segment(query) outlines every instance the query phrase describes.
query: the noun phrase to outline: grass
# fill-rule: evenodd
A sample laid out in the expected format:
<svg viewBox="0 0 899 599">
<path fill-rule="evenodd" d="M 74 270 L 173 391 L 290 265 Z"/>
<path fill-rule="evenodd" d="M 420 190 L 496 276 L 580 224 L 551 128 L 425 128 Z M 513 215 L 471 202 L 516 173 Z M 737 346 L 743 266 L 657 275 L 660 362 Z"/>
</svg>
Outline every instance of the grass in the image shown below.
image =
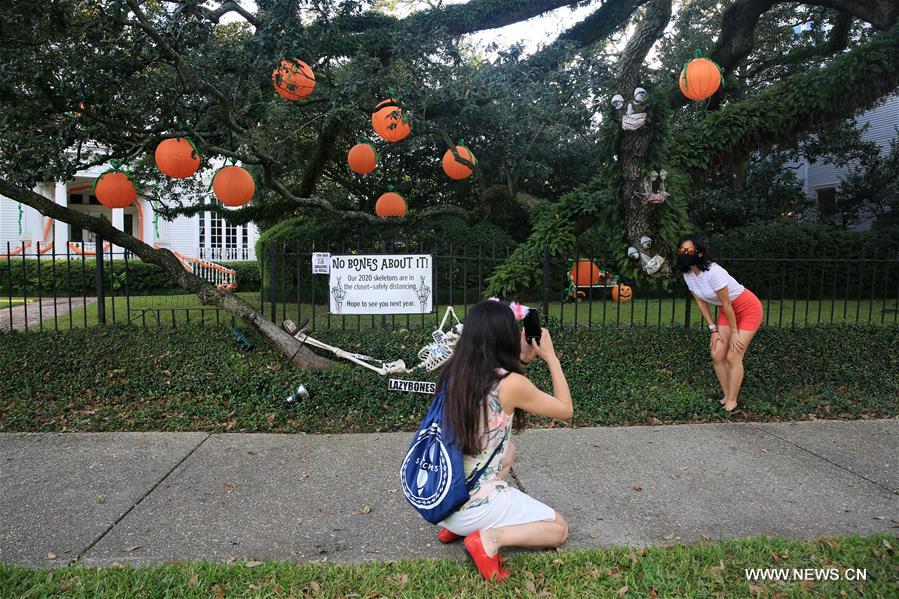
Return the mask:
<svg viewBox="0 0 899 599">
<path fill-rule="evenodd" d="M 389 597 L 568 597 L 572 598 L 667 597 L 895 597 L 899 572 L 895 538 L 885 533 L 865 537 L 823 538 L 808 542 L 762 538 L 636 549 L 621 547 L 565 552 L 513 552 L 504 559 L 512 577 L 502 583 L 484 582 L 469 562 L 451 559 L 390 561 L 353 564 L 269 562 L 189 563 L 136 568 L 121 566 L 93 568 L 73 565 L 52 569 L 34 569 L 0 564 L 0 597 L 94 597 L 115 598 L 228 597 L 365 597 L 371 599 Z M 760 568 L 835 570 L 839 580 L 748 581 L 745 570 Z M 848 580 L 845 571 L 864 570 L 867 580 Z"/>
<path fill-rule="evenodd" d="M 825 323 L 854 323 L 893 324 L 899 321 L 898 300 L 863 300 L 832 299 L 828 300 L 763 300 L 766 326 L 804 326 Z M 620 304 L 595 298 L 592 302 L 570 303 L 550 302 L 548 316 L 567 326 L 584 326 L 604 324 L 669 325 L 683 326 L 685 319 L 686 301 L 682 298 L 675 300 L 638 300 Z M 201 304 L 195 295 L 160 295 L 156 296 L 132 296 L 128 301 L 123 297 L 106 297 L 106 322 L 125 323 L 129 321 L 144 326 L 168 326 L 195 323 L 215 325 L 232 320 L 229 314 Z M 381 326 L 381 316 L 350 316 L 328 315 L 328 305 L 290 302 L 276 302 L 275 316 L 279 322 L 284 318 L 296 320 L 314 317 L 316 329 L 329 328 L 364 329 Z M 98 305 L 94 303 L 59 317 L 56 324 L 59 329 L 98 325 Z M 433 314 L 424 317 L 399 315 L 386 317 L 388 324 L 401 328 L 421 327 L 433 328 L 437 317 Z M 238 296 L 257 307 L 261 304 L 259 292 L 237 292 Z M 698 309 L 692 304 L 690 318 L 691 325 L 701 327 L 702 318 Z M 43 326 L 46 331 L 54 329 L 53 319 L 48 319 Z M 264 312 L 268 317 L 271 313 L 271 303 L 265 301 Z M 460 317 L 464 314 L 464 305 L 456 303 Z M 531 302 L 532 306 L 542 309 L 540 302 Z M 440 317 L 445 306 L 440 305 Z"/>
</svg>

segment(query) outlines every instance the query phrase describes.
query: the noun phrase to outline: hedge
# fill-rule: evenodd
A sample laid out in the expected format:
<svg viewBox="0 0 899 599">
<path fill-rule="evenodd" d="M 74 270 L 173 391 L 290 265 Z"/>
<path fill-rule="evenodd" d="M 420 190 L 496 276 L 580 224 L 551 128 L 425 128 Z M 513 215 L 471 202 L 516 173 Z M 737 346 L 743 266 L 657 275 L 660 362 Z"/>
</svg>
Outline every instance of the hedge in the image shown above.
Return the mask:
<svg viewBox="0 0 899 599">
<path fill-rule="evenodd" d="M 81 256 L 73 256 L 71 260 L 42 258 L 38 269 L 38 261 L 34 259 L 15 259 L 0 262 L 0 295 L 33 296 L 40 294 L 47 296 L 54 294 L 96 295 L 95 271 L 97 262 L 92 258 L 82 260 Z M 183 289 L 174 284 L 169 274 L 157 265 L 145 263 L 138 259 L 129 259 L 127 270 L 127 288 L 130 295 L 166 294 L 185 293 Z M 240 291 L 258 291 L 260 283 L 259 267 L 255 261 L 217 262 L 222 265 L 237 271 L 237 279 Z M 126 275 L 125 260 L 104 260 L 104 286 L 124 295 L 126 287 Z"/>
<path fill-rule="evenodd" d="M 387 392 L 387 379 L 343 362 L 328 370 L 300 371 L 260 342 L 252 352 L 242 352 L 228 331 L 194 327 L 157 330 L 110 326 L 60 333 L 0 333 L 0 388 L 0 431 L 129 431 L 158 430 L 359 432 L 413 430 L 425 412 L 429 399 L 421 394 Z M 556 344 L 575 399 L 575 416 L 571 424 L 579 426 L 734 420 L 887 417 L 899 415 L 899 350 L 896 326 L 816 326 L 800 331 L 767 327 L 759 332 L 748 354 L 740 412 L 729 416 L 717 403 L 720 393 L 707 353 L 708 337 L 703 331 L 674 328 L 601 328 L 559 332 Z M 415 364 L 415 353 L 428 340 L 421 331 L 322 332 L 320 339 L 350 350 Z M 288 409 L 281 402 L 301 382 L 312 392 L 312 399 Z M 530 367 L 530 377 L 546 389 L 550 383 L 546 369 L 539 364 Z M 434 381 L 434 375 L 416 374 L 401 378 Z"/>
</svg>

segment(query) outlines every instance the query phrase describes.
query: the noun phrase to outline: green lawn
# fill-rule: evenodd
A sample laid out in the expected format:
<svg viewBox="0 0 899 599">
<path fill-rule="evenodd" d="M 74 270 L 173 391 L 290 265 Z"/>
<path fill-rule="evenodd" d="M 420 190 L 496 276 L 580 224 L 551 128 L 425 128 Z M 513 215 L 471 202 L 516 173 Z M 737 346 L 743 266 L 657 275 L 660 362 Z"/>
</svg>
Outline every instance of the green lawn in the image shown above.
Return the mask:
<svg viewBox="0 0 899 599">
<path fill-rule="evenodd" d="M 898 541 L 889 534 L 864 537 L 824 538 L 809 542 L 762 538 L 637 549 L 622 547 L 581 551 L 510 552 L 504 561 L 512 576 L 502 583 L 484 582 L 470 563 L 461 559 L 413 560 L 351 564 L 270 562 L 188 563 L 137 568 L 118 565 L 98 568 L 75 565 L 51 569 L 34 569 L 0 564 L 0 597 L 57 597 L 152 598 L 161 597 L 363 597 L 371 599 L 389 597 L 564 597 L 568 598 L 671 597 L 895 597 L 899 568 L 895 547 Z M 818 569 L 829 579 L 814 581 L 747 581 L 747 568 Z M 867 580 L 848 580 L 847 572 L 864 571 Z M 831 568 L 840 580 L 829 580 Z"/>
<path fill-rule="evenodd" d="M 766 326 L 803 326 L 820 323 L 899 323 L 899 311 L 896 300 L 840 300 L 805 300 L 763 301 Z M 570 303 L 550 302 L 548 316 L 567 326 L 587 326 L 592 324 L 681 325 L 685 322 L 686 301 L 682 300 L 638 300 L 620 304 L 595 298 L 592 302 Z M 108 322 L 129 323 L 151 326 L 171 326 L 197 322 L 211 324 L 230 321 L 230 316 L 222 311 L 217 317 L 215 308 L 202 306 L 195 295 L 161 295 L 157 296 L 142 296 L 106 298 L 106 316 Z M 379 327 L 382 321 L 380 316 L 329 316 L 327 305 L 305 303 L 298 306 L 295 302 L 285 303 L 278 302 L 275 310 L 278 323 L 283 319 L 314 318 L 315 329 L 332 327 L 352 329 Z M 436 321 L 433 314 L 428 317 L 399 315 L 386 317 L 386 323 L 402 328 L 421 326 L 432 328 Z M 58 327 L 84 326 L 83 309 L 58 317 Z M 98 324 L 98 304 L 90 304 L 87 309 L 87 326 Z M 259 292 L 237 292 L 239 296 L 258 307 L 260 303 Z M 695 326 L 701 326 L 701 314 L 693 304 L 690 309 L 690 323 Z M 264 310 L 268 317 L 271 313 L 271 304 L 265 301 Z M 456 304 L 460 317 L 464 314 L 463 305 Z M 54 328 L 51 320 L 44 324 L 45 328 Z M 532 306 L 543 309 L 539 302 L 531 302 Z M 438 305 L 441 317 L 445 305 Z"/>
</svg>

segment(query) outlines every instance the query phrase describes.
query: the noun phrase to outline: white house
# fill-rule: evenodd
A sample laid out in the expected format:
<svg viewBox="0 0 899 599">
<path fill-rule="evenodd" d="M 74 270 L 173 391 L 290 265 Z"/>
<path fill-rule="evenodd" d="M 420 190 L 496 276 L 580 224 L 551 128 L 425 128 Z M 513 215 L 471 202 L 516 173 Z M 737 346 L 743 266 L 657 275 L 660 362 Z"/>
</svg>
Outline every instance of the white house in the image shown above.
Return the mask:
<svg viewBox="0 0 899 599">
<path fill-rule="evenodd" d="M 254 225 L 229 225 L 217 215 L 207 212 L 189 217 L 179 217 L 169 222 L 157 216 L 151 204 L 141 197 L 129 207 L 122 209 L 111 209 L 100 204 L 91 192 L 94 181 L 107 167 L 99 166 L 88 170 L 79 171 L 71 181 L 39 184 L 34 190 L 59 204 L 75 210 L 108 219 L 112 225 L 153 246 L 170 249 L 188 263 L 203 261 L 226 262 L 256 259 L 254 249 L 259 230 Z M 0 195 L 0 258 L 5 257 L 8 242 L 14 252 L 21 253 L 24 245 L 26 256 L 39 252 L 45 255 L 73 253 L 94 253 L 94 234 L 74 226 L 45 217 L 35 210 Z"/>
<path fill-rule="evenodd" d="M 817 215 L 833 214 L 836 206 L 836 193 L 842 180 L 850 170 L 849 166 L 837 166 L 820 160 L 814 163 L 802 159 L 794 172 L 803 183 L 805 194 L 815 202 Z M 868 126 L 861 136 L 863 140 L 876 142 L 884 153 L 889 151 L 891 140 L 897 139 L 897 127 L 899 127 L 899 95 L 893 95 L 886 99 L 883 103 L 859 116 L 856 120 L 858 128 Z M 870 228 L 870 221 L 862 224 L 859 228 Z"/>
</svg>

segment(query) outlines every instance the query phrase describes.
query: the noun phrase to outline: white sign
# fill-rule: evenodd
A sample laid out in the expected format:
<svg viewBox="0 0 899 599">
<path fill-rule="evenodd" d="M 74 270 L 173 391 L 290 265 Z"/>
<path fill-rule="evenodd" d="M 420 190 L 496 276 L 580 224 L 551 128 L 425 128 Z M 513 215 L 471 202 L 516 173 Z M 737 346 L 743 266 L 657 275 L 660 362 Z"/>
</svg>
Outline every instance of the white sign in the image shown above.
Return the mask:
<svg viewBox="0 0 899 599">
<path fill-rule="evenodd" d="M 329 286 L 330 310 L 332 314 L 348 315 L 363 314 L 413 314 L 430 313 L 432 309 L 432 255 L 336 255 L 331 257 Z"/>
<path fill-rule="evenodd" d="M 436 382 L 418 381 L 414 381 L 398 379 L 389 379 L 389 384 L 388 388 L 390 391 L 394 391 L 418 393 L 433 395 L 436 393 Z"/>
<path fill-rule="evenodd" d="M 312 274 L 329 274 L 330 272 L 331 257 L 330 253 L 312 253 Z"/>
</svg>

